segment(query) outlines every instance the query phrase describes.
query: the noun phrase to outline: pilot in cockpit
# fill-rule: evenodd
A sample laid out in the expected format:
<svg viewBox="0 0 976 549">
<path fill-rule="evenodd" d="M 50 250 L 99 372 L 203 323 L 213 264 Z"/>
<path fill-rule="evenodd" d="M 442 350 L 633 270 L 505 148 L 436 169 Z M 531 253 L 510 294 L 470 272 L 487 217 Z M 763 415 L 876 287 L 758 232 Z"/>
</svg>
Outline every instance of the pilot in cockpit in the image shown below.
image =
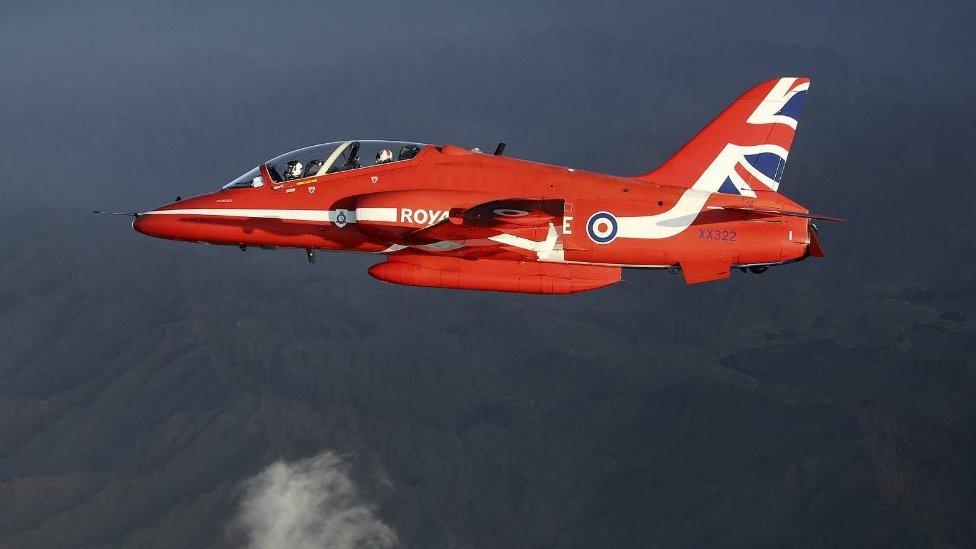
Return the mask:
<svg viewBox="0 0 976 549">
<path fill-rule="evenodd" d="M 376 160 L 376 165 L 387 163 L 393 161 L 393 152 L 389 149 L 383 149 L 377 153 Z"/>
<path fill-rule="evenodd" d="M 303 166 L 301 162 L 295 160 L 287 163 L 285 168 L 284 179 L 286 181 L 301 178 L 303 172 L 302 170 Z"/>
<path fill-rule="evenodd" d="M 400 148 L 399 155 L 399 160 L 408 160 L 413 158 L 417 156 L 421 149 L 421 147 L 415 144 L 407 144 Z"/>
</svg>

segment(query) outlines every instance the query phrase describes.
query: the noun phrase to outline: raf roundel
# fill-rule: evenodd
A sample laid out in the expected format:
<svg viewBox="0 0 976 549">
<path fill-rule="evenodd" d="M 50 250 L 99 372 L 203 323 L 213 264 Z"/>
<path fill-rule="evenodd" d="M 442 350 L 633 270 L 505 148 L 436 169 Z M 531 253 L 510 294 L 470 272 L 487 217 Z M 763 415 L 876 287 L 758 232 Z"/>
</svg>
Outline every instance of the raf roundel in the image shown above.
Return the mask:
<svg viewBox="0 0 976 549">
<path fill-rule="evenodd" d="M 610 212 L 602 211 L 594 214 L 590 217 L 587 223 L 587 232 L 590 239 L 599 244 L 607 244 L 611 242 L 616 238 L 618 231 L 618 224 L 616 219 Z"/>
</svg>

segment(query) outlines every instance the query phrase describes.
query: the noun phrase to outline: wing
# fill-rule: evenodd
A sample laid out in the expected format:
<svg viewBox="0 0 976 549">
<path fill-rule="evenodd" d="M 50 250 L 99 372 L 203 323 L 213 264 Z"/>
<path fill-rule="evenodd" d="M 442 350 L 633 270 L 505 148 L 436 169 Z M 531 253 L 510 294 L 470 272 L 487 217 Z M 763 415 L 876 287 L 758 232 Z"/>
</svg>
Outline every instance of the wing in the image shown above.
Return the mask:
<svg viewBox="0 0 976 549">
<path fill-rule="evenodd" d="M 446 240 L 483 239 L 509 232 L 544 229 L 562 218 L 564 205 L 564 200 L 539 200 L 514 198 L 498 200 L 480 204 L 466 209 L 460 208 L 452 209 L 448 218 L 432 226 L 416 230 L 408 236 L 419 243 Z"/>
<path fill-rule="evenodd" d="M 487 202 L 468 208 L 452 208 L 447 219 L 429 227 L 418 229 L 406 236 L 412 247 L 389 254 L 387 260 L 370 268 L 369 275 L 387 282 L 418 286 L 528 293 L 559 294 L 582 292 L 618 283 L 621 278 L 621 267 L 562 263 L 563 243 L 556 225 L 561 224 L 565 205 L 562 199 L 540 199 L 512 198 Z"/>
<path fill-rule="evenodd" d="M 538 199 L 512 198 L 487 202 L 468 208 L 452 209 L 448 218 L 432 226 L 416 230 L 408 234 L 406 240 L 413 247 L 427 251 L 450 252 L 457 256 L 521 259 L 528 257 L 538 260 L 562 245 L 555 225 L 562 222 L 564 199 Z"/>
</svg>

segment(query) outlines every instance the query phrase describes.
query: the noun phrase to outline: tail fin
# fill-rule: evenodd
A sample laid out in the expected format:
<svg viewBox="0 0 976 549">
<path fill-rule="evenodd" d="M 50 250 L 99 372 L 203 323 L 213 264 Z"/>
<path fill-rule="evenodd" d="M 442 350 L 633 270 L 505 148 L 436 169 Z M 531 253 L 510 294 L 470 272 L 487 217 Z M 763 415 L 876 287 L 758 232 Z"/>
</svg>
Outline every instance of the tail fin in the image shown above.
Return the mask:
<svg viewBox="0 0 976 549">
<path fill-rule="evenodd" d="M 663 184 L 701 190 L 756 197 L 778 189 L 810 82 L 807 78 L 784 77 L 770 80 L 756 86 L 740 97 L 659 168 L 637 178 Z"/>
</svg>

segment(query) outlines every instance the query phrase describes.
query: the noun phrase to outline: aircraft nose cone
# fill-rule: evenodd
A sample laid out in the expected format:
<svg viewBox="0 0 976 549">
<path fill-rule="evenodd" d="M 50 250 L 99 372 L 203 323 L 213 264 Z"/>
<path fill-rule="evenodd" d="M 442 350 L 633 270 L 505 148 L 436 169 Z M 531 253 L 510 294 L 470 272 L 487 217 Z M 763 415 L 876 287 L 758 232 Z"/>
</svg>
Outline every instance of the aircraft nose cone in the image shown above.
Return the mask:
<svg viewBox="0 0 976 549">
<path fill-rule="evenodd" d="M 158 232 L 153 230 L 155 223 L 154 223 L 151 215 L 143 214 L 135 219 L 132 224 L 133 229 L 140 233 L 150 236 L 157 236 Z"/>
<path fill-rule="evenodd" d="M 133 220 L 132 225 L 134 230 L 143 234 L 147 234 L 146 232 L 145 223 L 146 215 L 142 215 L 138 216 Z"/>
<path fill-rule="evenodd" d="M 170 236 L 165 226 L 166 222 L 160 215 L 142 214 L 133 221 L 132 228 L 138 232 L 149 236 L 166 238 Z"/>
</svg>

